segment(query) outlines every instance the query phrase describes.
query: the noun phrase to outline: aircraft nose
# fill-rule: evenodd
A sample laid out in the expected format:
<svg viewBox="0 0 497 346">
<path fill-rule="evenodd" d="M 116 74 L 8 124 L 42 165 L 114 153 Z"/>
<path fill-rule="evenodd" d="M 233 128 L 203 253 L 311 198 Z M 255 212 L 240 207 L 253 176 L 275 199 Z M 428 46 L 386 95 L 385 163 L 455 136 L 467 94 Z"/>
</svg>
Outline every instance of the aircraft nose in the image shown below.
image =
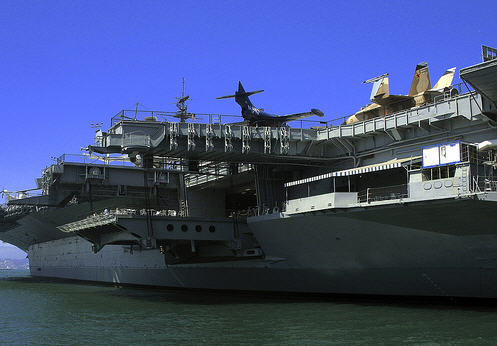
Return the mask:
<svg viewBox="0 0 497 346">
<path fill-rule="evenodd" d="M 323 117 L 324 115 L 324 113 L 318 109 L 313 108 L 312 110 L 311 108 L 311 113 L 320 117 Z"/>
</svg>

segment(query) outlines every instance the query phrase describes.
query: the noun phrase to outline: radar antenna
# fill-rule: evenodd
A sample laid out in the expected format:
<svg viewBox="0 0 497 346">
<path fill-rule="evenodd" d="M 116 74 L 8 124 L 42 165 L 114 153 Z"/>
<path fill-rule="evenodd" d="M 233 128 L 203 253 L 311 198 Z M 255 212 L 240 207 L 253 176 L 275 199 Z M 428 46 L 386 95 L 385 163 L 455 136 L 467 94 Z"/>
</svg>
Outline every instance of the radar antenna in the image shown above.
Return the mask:
<svg viewBox="0 0 497 346">
<path fill-rule="evenodd" d="M 180 118 L 180 122 L 185 122 L 187 118 L 188 119 L 195 119 L 195 118 L 194 114 L 190 113 L 187 112 L 188 107 L 186 103 L 186 102 L 191 100 L 188 94 L 185 97 L 185 81 L 183 76 L 182 81 L 182 90 L 181 97 L 176 97 L 177 100 L 176 105 L 177 109 L 175 117 Z"/>
</svg>

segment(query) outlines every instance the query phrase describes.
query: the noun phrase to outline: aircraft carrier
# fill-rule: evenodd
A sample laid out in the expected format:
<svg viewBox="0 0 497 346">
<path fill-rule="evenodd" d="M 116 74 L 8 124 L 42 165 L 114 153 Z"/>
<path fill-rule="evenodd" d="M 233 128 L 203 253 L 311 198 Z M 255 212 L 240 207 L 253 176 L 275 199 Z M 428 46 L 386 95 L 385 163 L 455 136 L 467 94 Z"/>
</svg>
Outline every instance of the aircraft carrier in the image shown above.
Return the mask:
<svg viewBox="0 0 497 346">
<path fill-rule="evenodd" d="M 352 120 L 310 126 L 304 120 L 292 127 L 274 123 L 233 123 L 230 118 L 209 114 L 173 119 L 167 112 L 122 111 L 112 118 L 108 131 L 99 130 L 83 156 L 64 155 L 46 169 L 36 181 L 39 194 L 26 190 L 10 196 L 8 203 L 0 209 L 0 239 L 27 251 L 32 276 L 185 288 L 345 294 L 474 297 L 497 298 L 497 180 L 495 175 L 497 140 L 497 50 L 483 46 L 483 62 L 459 70 L 463 84 L 437 89 L 426 84 L 421 91 L 415 86 L 416 96 L 386 96 L 384 76 L 373 80 L 372 105 L 358 112 Z M 428 67 L 420 63 L 415 71 Z M 247 103 L 253 114 L 259 111 Z"/>
</svg>

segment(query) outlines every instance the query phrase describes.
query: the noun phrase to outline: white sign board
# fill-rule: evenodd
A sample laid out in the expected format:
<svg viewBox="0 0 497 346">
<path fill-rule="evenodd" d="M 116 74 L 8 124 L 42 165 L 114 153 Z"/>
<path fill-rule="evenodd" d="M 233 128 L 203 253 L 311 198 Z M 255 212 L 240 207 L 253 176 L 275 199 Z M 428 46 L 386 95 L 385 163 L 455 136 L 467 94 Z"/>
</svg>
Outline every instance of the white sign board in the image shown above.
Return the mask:
<svg viewBox="0 0 497 346">
<path fill-rule="evenodd" d="M 460 142 L 456 142 L 454 143 L 450 143 L 444 144 L 440 146 L 440 164 L 447 164 L 451 163 L 460 162 L 461 160 Z"/>
<path fill-rule="evenodd" d="M 439 165 L 440 163 L 439 146 L 436 146 L 432 147 L 422 148 L 423 167 L 430 167 Z"/>
<path fill-rule="evenodd" d="M 461 146 L 460 142 L 451 142 L 429 147 L 422 148 L 422 152 L 423 162 L 422 166 L 425 168 L 448 164 L 452 163 L 456 163 L 461 161 Z"/>
</svg>

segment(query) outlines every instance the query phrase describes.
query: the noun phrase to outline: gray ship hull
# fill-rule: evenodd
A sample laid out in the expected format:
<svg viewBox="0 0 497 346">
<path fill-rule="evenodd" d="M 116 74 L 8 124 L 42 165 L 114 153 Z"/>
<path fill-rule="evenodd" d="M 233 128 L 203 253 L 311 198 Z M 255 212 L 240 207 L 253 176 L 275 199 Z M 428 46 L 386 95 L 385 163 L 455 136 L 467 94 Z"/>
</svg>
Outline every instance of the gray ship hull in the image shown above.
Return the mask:
<svg viewBox="0 0 497 346">
<path fill-rule="evenodd" d="M 327 122 L 310 128 L 255 126 L 212 118 L 204 123 L 157 121 L 167 112 L 123 110 L 111 119 L 111 126 L 107 131 L 97 130 L 94 145 L 86 146 L 91 155 L 72 161 L 64 155 L 44 170 L 36 184 L 42 195 L 26 196 L 27 189 L 9 197 L 8 206 L 0 208 L 0 238 L 27 251 L 32 275 L 92 281 L 185 288 L 370 295 L 480 297 L 497 298 L 497 238 L 495 207 L 497 203 L 496 73 L 497 59 L 461 70 L 461 77 L 476 89 L 460 95 L 453 87 L 426 90 L 415 97 L 395 98 L 395 106 L 383 96 L 375 108 L 383 111 L 370 113 L 367 120 L 334 126 Z M 485 59 L 494 59 L 496 50 L 486 47 L 482 52 Z M 112 154 L 129 156 L 121 167 Z"/>
<path fill-rule="evenodd" d="M 279 214 L 253 219 L 249 226 L 265 253 L 265 259 L 167 265 L 159 249 L 131 251 L 129 246 L 109 245 L 96 254 L 92 252 L 90 243 L 76 236 L 32 245 L 28 251 L 32 275 L 82 280 L 186 288 L 219 289 L 315 293 L 421 296 L 497 297 L 497 233 L 492 225 L 494 203 L 475 200 L 450 199 L 436 202 L 425 202 L 408 206 L 401 204 L 289 217 Z"/>
</svg>

